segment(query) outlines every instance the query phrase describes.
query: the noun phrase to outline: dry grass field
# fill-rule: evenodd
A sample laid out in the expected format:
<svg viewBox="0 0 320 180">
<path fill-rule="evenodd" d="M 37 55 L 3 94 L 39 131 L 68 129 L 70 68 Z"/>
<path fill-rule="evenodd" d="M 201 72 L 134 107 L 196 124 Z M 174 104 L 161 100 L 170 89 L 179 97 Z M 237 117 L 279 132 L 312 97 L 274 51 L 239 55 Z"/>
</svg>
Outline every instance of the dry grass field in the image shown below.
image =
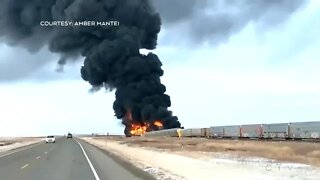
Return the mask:
<svg viewBox="0 0 320 180">
<path fill-rule="evenodd" d="M 238 140 L 224 140 L 197 138 L 176 138 L 162 137 L 158 138 L 144 137 L 133 137 L 129 138 L 118 136 L 110 136 L 108 137 L 82 137 L 81 139 L 87 142 L 105 150 L 109 153 L 124 160 L 143 170 L 152 174 L 158 179 L 173 179 L 177 180 L 184 179 L 234 179 L 235 175 L 238 179 L 285 180 L 318 179 L 320 172 L 320 158 L 319 153 L 320 147 L 320 143 L 294 142 L 282 142 Z"/>
<path fill-rule="evenodd" d="M 129 138 L 121 137 L 102 137 L 114 141 L 121 141 L 121 144 L 126 144 L 130 146 L 137 146 L 153 148 L 177 153 L 183 155 L 199 158 L 208 156 L 212 157 L 213 154 L 221 153 L 225 153 L 237 156 L 250 157 L 259 157 L 277 160 L 279 161 L 301 163 L 320 167 L 320 142 L 309 142 L 287 141 L 268 141 L 246 140 L 226 140 L 216 139 L 194 138 L 177 138 L 163 137 L 159 138 L 133 137 Z"/>
</svg>

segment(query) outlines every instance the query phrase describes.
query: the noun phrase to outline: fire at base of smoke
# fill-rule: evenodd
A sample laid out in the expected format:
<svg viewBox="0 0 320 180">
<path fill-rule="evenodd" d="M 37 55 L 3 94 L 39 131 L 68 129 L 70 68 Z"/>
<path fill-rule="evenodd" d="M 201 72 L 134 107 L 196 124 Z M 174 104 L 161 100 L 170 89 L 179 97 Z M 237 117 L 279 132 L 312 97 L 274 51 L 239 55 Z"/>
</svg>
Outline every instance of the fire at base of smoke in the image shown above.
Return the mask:
<svg viewBox="0 0 320 180">
<path fill-rule="evenodd" d="M 59 26 L 63 27 L 70 26 L 119 26 L 120 24 L 120 22 L 118 21 L 40 21 L 40 26 L 50 26 L 48 27 Z"/>
</svg>

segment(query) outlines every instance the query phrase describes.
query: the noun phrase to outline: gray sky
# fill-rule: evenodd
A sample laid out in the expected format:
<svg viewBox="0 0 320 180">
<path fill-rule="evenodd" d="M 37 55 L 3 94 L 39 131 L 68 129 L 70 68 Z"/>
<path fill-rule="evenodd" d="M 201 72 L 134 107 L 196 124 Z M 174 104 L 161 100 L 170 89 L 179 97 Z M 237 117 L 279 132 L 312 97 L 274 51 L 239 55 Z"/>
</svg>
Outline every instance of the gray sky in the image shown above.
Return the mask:
<svg viewBox="0 0 320 180">
<path fill-rule="evenodd" d="M 165 73 L 162 79 L 167 88 L 167 92 L 171 97 L 172 105 L 171 109 L 185 127 L 205 127 L 213 125 L 229 125 L 233 124 L 306 121 L 320 120 L 320 114 L 318 110 L 320 103 L 319 59 L 320 45 L 320 38 L 317 31 L 320 27 L 320 2 L 315 0 L 304 4 L 299 1 L 285 1 L 281 4 L 267 3 L 244 3 L 247 1 L 228 1 L 224 4 L 219 1 L 215 3 L 196 3 L 196 1 L 182 1 L 174 0 L 172 5 L 167 7 L 159 0 L 157 6 L 163 19 L 163 25 L 160 34 L 158 49 L 153 50 L 162 60 Z M 123 128 L 120 124 L 120 120 L 115 119 L 112 104 L 114 100 L 114 92 L 106 93 L 102 91 L 94 94 L 87 93 L 91 86 L 81 80 L 80 73 L 81 60 L 73 64 L 67 64 L 64 73 L 55 73 L 56 63 L 59 57 L 50 53 L 44 49 L 35 54 L 31 54 L 20 48 L 9 47 L 3 44 L 0 47 L 0 105 L 2 122 L 0 136 L 7 135 L 40 135 L 65 133 L 69 131 L 78 133 L 107 132 L 122 134 Z M 180 14 L 176 14 L 178 9 L 186 9 Z"/>
<path fill-rule="evenodd" d="M 239 0 L 205 0 L 201 1 L 195 0 L 161 0 L 163 1 L 153 0 L 155 5 L 162 16 L 163 22 L 170 30 L 168 30 L 168 37 L 172 38 L 171 33 L 171 28 L 180 32 L 179 36 L 175 36 L 174 41 L 186 41 L 193 45 L 206 43 L 213 44 L 219 44 L 226 41 L 235 33 L 239 32 L 246 26 L 251 23 L 255 24 L 257 30 L 265 30 L 283 24 L 294 13 L 305 6 L 308 1 L 304 0 Z M 170 40 L 165 41 L 170 43 Z"/>
</svg>

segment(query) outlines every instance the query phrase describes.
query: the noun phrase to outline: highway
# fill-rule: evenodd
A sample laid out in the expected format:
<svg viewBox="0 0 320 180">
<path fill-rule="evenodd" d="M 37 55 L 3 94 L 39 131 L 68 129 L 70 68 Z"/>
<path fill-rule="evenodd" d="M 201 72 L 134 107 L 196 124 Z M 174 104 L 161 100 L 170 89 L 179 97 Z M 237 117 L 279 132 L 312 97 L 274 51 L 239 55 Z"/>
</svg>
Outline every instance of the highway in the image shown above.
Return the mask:
<svg viewBox="0 0 320 180">
<path fill-rule="evenodd" d="M 0 154 L 0 179 L 3 180 L 130 180 L 153 179 L 153 178 L 146 174 L 129 165 L 111 157 L 105 152 L 87 143 L 76 138 L 75 139 L 57 138 L 55 143 L 51 143 L 47 144 L 43 142 L 19 149 Z"/>
</svg>

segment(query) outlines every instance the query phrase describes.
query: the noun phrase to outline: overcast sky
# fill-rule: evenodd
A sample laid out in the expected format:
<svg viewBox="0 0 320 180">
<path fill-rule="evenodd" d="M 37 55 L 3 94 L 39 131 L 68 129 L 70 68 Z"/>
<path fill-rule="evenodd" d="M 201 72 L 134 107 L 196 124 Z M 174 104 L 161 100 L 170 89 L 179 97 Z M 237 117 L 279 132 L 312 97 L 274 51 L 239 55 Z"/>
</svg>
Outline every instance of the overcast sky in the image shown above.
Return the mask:
<svg viewBox="0 0 320 180">
<path fill-rule="evenodd" d="M 161 80 L 167 86 L 167 93 L 171 98 L 172 105 L 170 108 L 185 128 L 254 123 L 267 123 L 309 121 L 320 121 L 320 38 L 319 34 L 320 24 L 320 1 L 289 1 L 293 3 L 272 4 L 264 3 L 250 4 L 245 0 L 241 3 L 214 1 L 204 1 L 205 3 L 196 3 L 196 1 L 179 1 L 175 0 L 170 8 L 166 8 L 162 3 L 155 4 L 163 19 L 163 25 L 159 37 L 159 43 L 157 49 L 152 51 L 160 57 L 163 63 L 164 75 Z M 56 72 L 58 56 L 49 52 L 44 48 L 36 54 L 31 54 L 22 48 L 10 47 L 2 43 L 0 47 L 0 136 L 40 135 L 74 133 L 112 133 L 123 134 L 123 126 L 114 116 L 112 105 L 114 101 L 114 92 L 108 92 L 100 91 L 93 94 L 89 93 L 90 85 L 82 80 L 80 76 L 81 60 L 66 65 L 63 73 Z M 185 9 L 184 14 L 175 14 L 179 8 Z M 264 9 L 263 13 L 259 8 Z"/>
</svg>

